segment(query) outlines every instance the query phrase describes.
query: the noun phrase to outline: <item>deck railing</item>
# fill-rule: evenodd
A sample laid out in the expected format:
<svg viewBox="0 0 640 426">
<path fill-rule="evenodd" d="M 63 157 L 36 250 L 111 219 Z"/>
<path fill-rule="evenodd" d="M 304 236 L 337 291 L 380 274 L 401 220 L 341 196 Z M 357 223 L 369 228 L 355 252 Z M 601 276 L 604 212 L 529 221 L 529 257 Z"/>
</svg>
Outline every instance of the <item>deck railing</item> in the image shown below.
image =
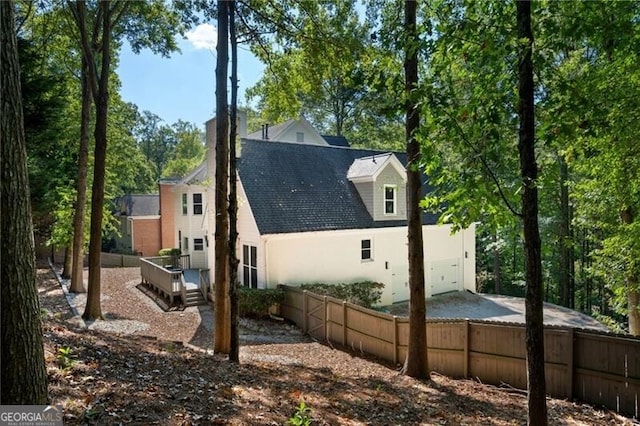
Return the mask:
<svg viewBox="0 0 640 426">
<path fill-rule="evenodd" d="M 143 283 L 162 293 L 173 303 L 175 297 L 182 295 L 184 284 L 182 281 L 182 265 L 188 266 L 190 263 L 188 254 L 180 257 L 166 256 L 146 258 L 141 258 L 140 263 L 141 275 Z"/>
<path fill-rule="evenodd" d="M 147 257 L 142 258 L 154 264 L 170 270 L 179 270 L 190 269 L 190 255 L 182 255 L 178 256 L 163 256 Z"/>
<path fill-rule="evenodd" d="M 209 269 L 200 269 L 199 272 L 199 279 L 200 283 L 199 287 L 202 294 L 205 300 L 207 300 L 207 295 L 210 290 Z"/>
</svg>

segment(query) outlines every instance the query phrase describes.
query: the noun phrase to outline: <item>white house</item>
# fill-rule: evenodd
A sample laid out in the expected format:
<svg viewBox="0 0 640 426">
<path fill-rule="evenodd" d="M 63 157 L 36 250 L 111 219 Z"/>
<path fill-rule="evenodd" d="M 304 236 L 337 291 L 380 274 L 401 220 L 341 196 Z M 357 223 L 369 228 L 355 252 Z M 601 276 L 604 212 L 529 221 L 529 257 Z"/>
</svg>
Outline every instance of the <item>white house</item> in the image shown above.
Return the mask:
<svg viewBox="0 0 640 426">
<path fill-rule="evenodd" d="M 343 141 L 323 137 L 302 118 L 276 126 L 263 128 L 260 132 L 241 138 L 238 171 L 239 178 L 238 247 L 241 283 L 247 287 L 272 288 L 280 284 L 296 285 L 315 282 L 336 283 L 369 280 L 384 283 L 382 305 L 409 299 L 406 211 L 406 154 L 349 148 Z M 213 207 L 215 120 L 210 120 L 207 125 L 208 160 L 188 177 L 178 182 L 164 182 L 160 188 L 163 237 L 164 247 L 179 246 L 192 257 L 192 267 L 213 269 L 215 216 Z M 423 230 L 427 296 L 452 291 L 475 290 L 475 226 L 452 234 L 450 225 L 436 225 L 437 216 L 425 212 Z M 241 135 L 246 134 L 241 116 Z M 172 237 L 177 244 L 168 244 Z"/>
</svg>

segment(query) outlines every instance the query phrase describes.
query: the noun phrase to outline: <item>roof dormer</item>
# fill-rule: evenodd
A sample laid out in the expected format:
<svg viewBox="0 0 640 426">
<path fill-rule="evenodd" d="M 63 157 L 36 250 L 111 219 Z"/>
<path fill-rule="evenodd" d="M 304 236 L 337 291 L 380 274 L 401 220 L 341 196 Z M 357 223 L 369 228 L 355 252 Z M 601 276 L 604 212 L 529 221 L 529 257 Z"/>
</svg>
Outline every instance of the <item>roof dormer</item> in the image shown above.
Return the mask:
<svg viewBox="0 0 640 426">
<path fill-rule="evenodd" d="M 373 219 L 377 221 L 406 220 L 406 171 L 403 165 L 392 152 L 383 154 L 359 158 L 352 163 L 347 173 L 347 177 L 354 185 Z"/>
</svg>

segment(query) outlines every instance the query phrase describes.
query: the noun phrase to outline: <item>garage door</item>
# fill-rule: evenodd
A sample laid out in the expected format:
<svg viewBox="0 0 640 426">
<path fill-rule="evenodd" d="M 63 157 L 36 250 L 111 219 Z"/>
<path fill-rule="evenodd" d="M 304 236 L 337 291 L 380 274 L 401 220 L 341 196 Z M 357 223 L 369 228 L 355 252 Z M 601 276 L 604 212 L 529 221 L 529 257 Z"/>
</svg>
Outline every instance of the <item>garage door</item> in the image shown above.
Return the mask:
<svg viewBox="0 0 640 426">
<path fill-rule="evenodd" d="M 392 267 L 392 281 L 393 303 L 405 301 L 409 300 L 408 273 L 408 265 L 404 265 L 396 266 Z"/>
<path fill-rule="evenodd" d="M 460 266 L 460 259 L 449 259 L 447 260 L 437 261 L 431 262 L 429 281 L 430 290 L 432 295 L 455 291 L 462 291 L 463 289 L 462 283 L 459 272 Z"/>
</svg>

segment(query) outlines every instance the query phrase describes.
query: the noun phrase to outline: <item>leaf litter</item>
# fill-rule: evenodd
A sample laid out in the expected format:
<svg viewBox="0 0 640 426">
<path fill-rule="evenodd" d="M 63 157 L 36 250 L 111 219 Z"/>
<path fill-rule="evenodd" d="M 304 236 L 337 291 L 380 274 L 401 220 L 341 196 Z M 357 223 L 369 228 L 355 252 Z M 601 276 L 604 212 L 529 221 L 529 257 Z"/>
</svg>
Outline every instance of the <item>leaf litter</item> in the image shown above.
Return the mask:
<svg viewBox="0 0 640 426">
<path fill-rule="evenodd" d="M 434 373 L 429 381 L 413 379 L 399 374 L 399 365 L 390 365 L 347 348 L 334 347 L 308 340 L 241 345 L 239 365 L 230 363 L 224 355 L 213 354 L 201 343 L 213 339 L 203 326 L 187 316 L 171 316 L 171 321 L 150 322 L 149 313 L 138 307 L 127 314 L 111 311 L 121 319 L 151 323 L 150 328 L 127 334 L 82 327 L 72 316 L 59 284 L 51 270 L 38 269 L 38 285 L 41 302 L 50 403 L 63 405 L 65 425 L 96 424 L 221 425 L 284 425 L 296 412 L 296 408 L 304 401 L 313 425 L 526 425 L 526 394 L 512 389 L 486 385 L 470 379 L 456 380 Z M 549 423 L 556 425 L 627 425 L 638 424 L 631 419 L 581 403 L 548 398 Z M 103 291 L 111 292 L 109 302 L 125 305 L 129 302 L 121 296 L 124 283 L 130 281 L 133 271 L 107 270 Z M 55 359 L 59 348 L 71 348 L 74 364 L 62 370 Z M 268 329 L 279 325 L 265 323 Z M 103 306 L 103 310 L 109 312 L 110 305 Z"/>
</svg>

